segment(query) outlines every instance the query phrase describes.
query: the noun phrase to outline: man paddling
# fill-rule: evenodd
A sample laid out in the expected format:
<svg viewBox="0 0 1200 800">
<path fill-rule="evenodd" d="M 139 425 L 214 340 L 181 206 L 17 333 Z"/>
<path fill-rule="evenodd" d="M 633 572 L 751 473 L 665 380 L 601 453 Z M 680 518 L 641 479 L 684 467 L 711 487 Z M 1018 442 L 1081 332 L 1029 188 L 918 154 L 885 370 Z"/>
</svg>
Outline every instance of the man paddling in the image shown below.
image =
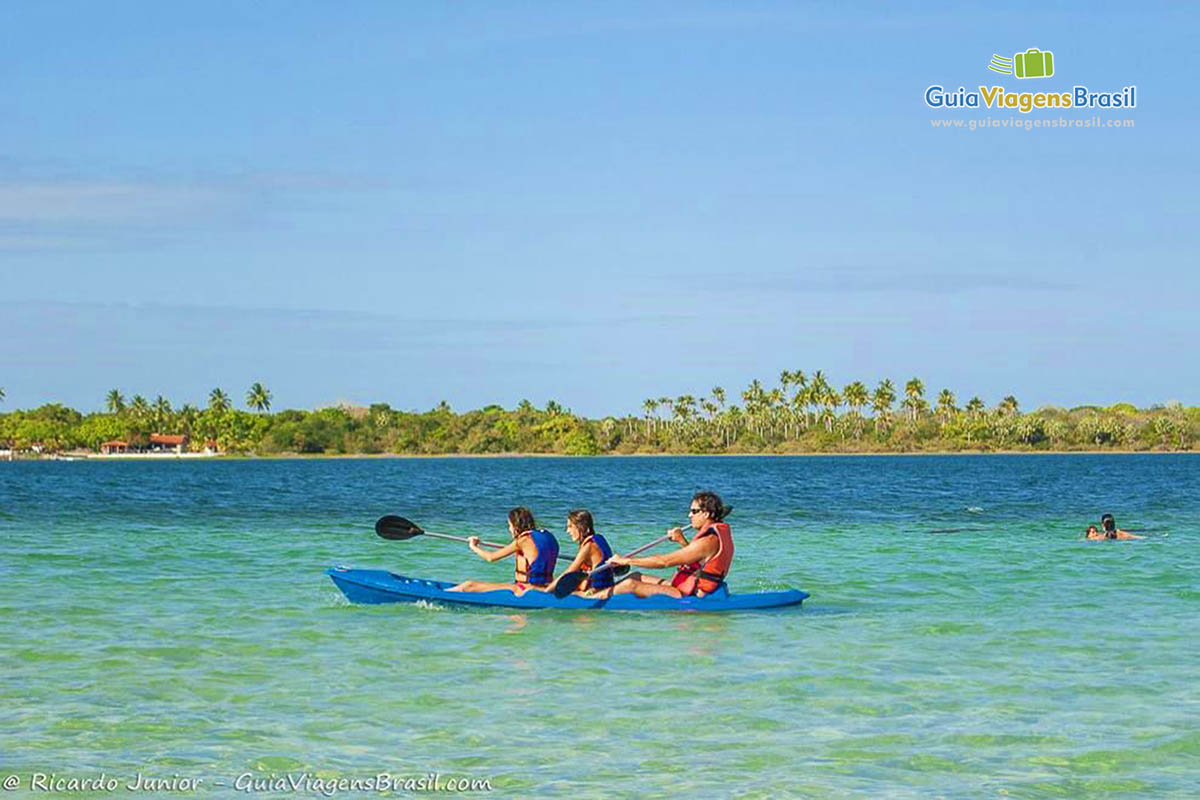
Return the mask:
<svg viewBox="0 0 1200 800">
<path fill-rule="evenodd" d="M 557 539 L 549 531 L 538 529 L 532 511 L 525 507 L 516 507 L 508 513 L 508 528 L 513 541 L 498 550 L 487 550 L 481 547 L 479 537 L 469 537 L 468 545 L 475 554 L 489 562 L 494 562 L 509 556 L 515 556 L 515 578 L 513 583 L 500 583 L 476 581 L 466 581 L 453 587 L 448 591 L 479 592 L 507 589 L 522 595 L 528 588 L 543 588 L 551 583 L 559 550 Z"/>
<path fill-rule="evenodd" d="M 600 596 L 609 597 L 615 594 L 632 593 L 641 598 L 662 594 L 677 598 L 688 596 L 702 597 L 715 591 L 722 585 L 732 563 L 734 548 L 730 527 L 724 520 L 724 505 L 718 495 L 709 491 L 701 491 L 693 496 L 689 509 L 690 526 L 698 532 L 690 543 L 681 528 L 673 528 L 666 533 L 681 549 L 667 555 L 632 558 L 615 555 L 609 561 L 616 566 L 624 565 L 652 569 L 678 567 L 675 575 L 670 581 L 636 572 Z"/>
</svg>

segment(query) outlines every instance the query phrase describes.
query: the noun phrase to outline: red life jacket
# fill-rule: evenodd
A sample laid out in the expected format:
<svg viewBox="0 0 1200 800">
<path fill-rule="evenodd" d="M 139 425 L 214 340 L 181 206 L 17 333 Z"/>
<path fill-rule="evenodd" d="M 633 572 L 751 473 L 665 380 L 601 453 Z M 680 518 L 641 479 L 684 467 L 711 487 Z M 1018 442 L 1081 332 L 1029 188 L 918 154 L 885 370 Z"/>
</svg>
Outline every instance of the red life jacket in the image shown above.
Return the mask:
<svg viewBox="0 0 1200 800">
<path fill-rule="evenodd" d="M 734 553 L 734 546 L 730 526 L 726 523 L 713 523 L 696 537 L 717 536 L 719 544 L 717 553 L 702 562 L 697 562 L 679 567 L 672 581 L 672 586 L 686 596 L 695 595 L 706 595 L 716 590 L 723 582 L 730 569 Z"/>
</svg>

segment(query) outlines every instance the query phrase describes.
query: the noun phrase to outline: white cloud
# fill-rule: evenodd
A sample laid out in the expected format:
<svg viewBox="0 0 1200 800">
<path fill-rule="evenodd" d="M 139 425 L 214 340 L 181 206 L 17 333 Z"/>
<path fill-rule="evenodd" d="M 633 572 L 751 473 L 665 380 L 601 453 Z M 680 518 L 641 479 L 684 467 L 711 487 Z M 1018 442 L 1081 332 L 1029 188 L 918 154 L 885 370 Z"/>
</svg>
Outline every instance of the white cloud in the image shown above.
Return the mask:
<svg viewBox="0 0 1200 800">
<path fill-rule="evenodd" d="M 226 209 L 234 199 L 231 192 L 212 187 L 179 185 L 175 186 L 144 182 L 23 182 L 19 183 L 0 183 L 0 224 L 29 223 L 39 224 L 62 222 L 98 224 L 107 223 L 156 223 L 186 215 L 206 215 Z"/>
<path fill-rule="evenodd" d="M 158 246 L 216 228 L 245 226 L 249 220 L 266 225 L 271 215 L 286 213 L 288 199 L 336 196 L 351 192 L 386 188 L 380 181 L 316 173 L 276 171 L 257 171 L 188 179 L 170 176 L 143 178 L 72 178 L 48 179 L 27 177 L 0 179 L 0 251 L 27 252 Z"/>
</svg>

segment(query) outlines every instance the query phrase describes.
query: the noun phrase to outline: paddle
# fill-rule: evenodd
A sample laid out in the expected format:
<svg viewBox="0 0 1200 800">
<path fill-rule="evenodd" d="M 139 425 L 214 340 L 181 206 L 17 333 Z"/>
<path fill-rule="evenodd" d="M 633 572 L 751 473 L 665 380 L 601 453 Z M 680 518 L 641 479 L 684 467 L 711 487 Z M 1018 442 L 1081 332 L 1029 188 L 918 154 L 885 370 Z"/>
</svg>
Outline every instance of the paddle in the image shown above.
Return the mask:
<svg viewBox="0 0 1200 800">
<path fill-rule="evenodd" d="M 403 517 L 392 515 L 387 515 L 376 521 L 375 528 L 376 533 L 382 538 L 390 540 L 406 540 L 418 536 L 426 536 L 459 542 L 468 543 L 469 539 L 465 537 L 426 531 L 418 525 Z M 495 549 L 503 548 L 505 545 L 480 540 L 481 545 Z"/>
<path fill-rule="evenodd" d="M 469 543 L 469 538 L 453 535 L 426 531 L 415 523 L 403 517 L 395 515 L 387 515 L 378 519 L 375 525 L 375 532 L 382 538 L 395 541 L 405 540 L 418 536 L 425 536 L 459 542 Z M 500 549 L 506 545 L 480 540 L 480 545 L 494 549 Z M 628 566 L 623 566 L 622 571 L 628 572 Z M 559 559 L 566 558 L 560 554 Z"/>
</svg>

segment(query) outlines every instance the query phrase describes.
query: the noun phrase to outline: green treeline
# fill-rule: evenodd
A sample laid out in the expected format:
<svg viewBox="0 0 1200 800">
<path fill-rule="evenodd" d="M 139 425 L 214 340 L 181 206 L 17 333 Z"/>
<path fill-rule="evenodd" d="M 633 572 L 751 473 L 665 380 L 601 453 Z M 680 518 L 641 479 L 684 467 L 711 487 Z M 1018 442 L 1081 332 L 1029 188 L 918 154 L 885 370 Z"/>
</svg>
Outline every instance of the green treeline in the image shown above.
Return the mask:
<svg viewBox="0 0 1200 800">
<path fill-rule="evenodd" d="M 963 404 L 947 389 L 928 399 L 922 382 L 914 377 L 900 388 L 887 379 L 870 388 L 858 380 L 837 390 L 821 372 L 783 371 L 777 385 L 768 388 L 755 379 L 740 395 L 739 405 L 719 386 L 703 396 L 686 395 L 645 399 L 641 414 L 588 419 L 574 414 L 552 401 L 541 409 L 524 400 L 513 410 L 494 405 L 457 414 L 444 403 L 426 412 L 402 412 L 383 405 L 270 412 L 271 392 L 255 383 L 245 397 L 251 411 L 236 410 L 224 390 L 214 389 L 205 408 L 174 406 L 161 395 L 153 403 L 138 395 L 128 405 L 118 389 L 108 393 L 105 412 L 85 414 L 58 404 L 0 414 L 0 448 L 54 452 L 82 449 L 97 450 L 103 442 L 121 440 L 135 447 L 146 445 L 151 434 L 187 434 L 191 451 L 213 442 L 221 452 L 248 454 L 454 454 L 544 453 L 551 454 L 896 452 L 1002 450 L 1189 450 L 1200 432 L 1200 408 L 1175 405 L 1139 409 L 1124 403 L 1109 407 L 1045 408 L 1023 414 L 1012 395 L 990 409 L 976 396 Z"/>
</svg>

